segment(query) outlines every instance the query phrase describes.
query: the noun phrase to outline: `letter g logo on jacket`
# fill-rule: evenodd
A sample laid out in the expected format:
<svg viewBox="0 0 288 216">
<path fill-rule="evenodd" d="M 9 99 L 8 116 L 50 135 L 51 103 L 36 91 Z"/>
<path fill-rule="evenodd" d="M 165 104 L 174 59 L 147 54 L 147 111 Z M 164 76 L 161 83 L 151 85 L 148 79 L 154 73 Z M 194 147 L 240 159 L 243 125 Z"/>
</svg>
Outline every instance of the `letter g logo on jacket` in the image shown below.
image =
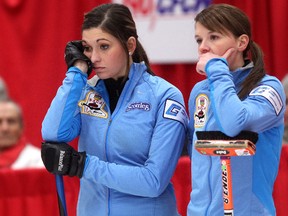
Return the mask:
<svg viewBox="0 0 288 216">
<path fill-rule="evenodd" d="M 175 120 L 180 122 L 181 123 L 186 127 L 188 122 L 188 116 L 185 109 L 183 105 L 176 101 L 169 99 L 167 99 L 165 103 L 165 107 L 163 117 L 169 119 Z"/>
</svg>

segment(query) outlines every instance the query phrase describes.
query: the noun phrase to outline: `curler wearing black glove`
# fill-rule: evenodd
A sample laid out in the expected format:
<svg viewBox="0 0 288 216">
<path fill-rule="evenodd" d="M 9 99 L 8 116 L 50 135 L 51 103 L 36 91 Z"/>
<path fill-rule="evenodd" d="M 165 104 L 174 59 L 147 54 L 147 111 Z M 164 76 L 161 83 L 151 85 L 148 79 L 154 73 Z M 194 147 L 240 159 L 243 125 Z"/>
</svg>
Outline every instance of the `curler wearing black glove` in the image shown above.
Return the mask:
<svg viewBox="0 0 288 216">
<path fill-rule="evenodd" d="M 71 41 L 67 43 L 65 50 L 65 56 L 64 54 L 65 61 L 67 65 L 68 69 L 73 66 L 74 66 L 75 61 L 80 60 L 82 60 L 86 62 L 88 67 L 87 75 L 89 76 L 91 74 L 93 66 L 91 60 L 82 52 L 84 52 L 84 48 L 81 40 L 74 40 L 76 41 Z"/>
<path fill-rule="evenodd" d="M 62 142 L 58 143 L 54 142 L 43 142 L 41 148 L 41 154 L 42 160 L 45 166 L 48 171 L 54 174 L 61 175 L 77 176 L 80 178 L 82 177 L 85 164 L 86 156 L 86 152 L 78 152 L 71 147 L 71 146 L 66 143 Z"/>
</svg>

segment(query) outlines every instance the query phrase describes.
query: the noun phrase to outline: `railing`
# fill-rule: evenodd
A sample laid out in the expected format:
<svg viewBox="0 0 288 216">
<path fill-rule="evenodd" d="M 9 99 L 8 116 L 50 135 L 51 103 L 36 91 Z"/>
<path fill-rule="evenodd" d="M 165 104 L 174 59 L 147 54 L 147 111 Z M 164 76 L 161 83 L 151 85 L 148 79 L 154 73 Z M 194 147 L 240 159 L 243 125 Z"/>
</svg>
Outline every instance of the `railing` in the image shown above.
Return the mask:
<svg viewBox="0 0 288 216">
<path fill-rule="evenodd" d="M 11 216 L 55 216 L 59 215 L 58 204 L 56 192 L 55 177 L 43 169 L 31 169 L 27 170 L 19 170 L 15 171 L 11 170 L 0 170 L 0 215 Z M 178 209 L 181 216 L 186 216 L 186 210 L 190 197 L 191 186 L 190 163 L 190 159 L 186 156 L 182 156 L 179 161 L 174 175 L 172 181 L 175 188 Z M 273 194 L 277 211 L 277 216 L 286 216 L 288 211 L 288 145 L 284 145 L 282 149 L 279 172 L 275 184 Z M 76 216 L 77 195 L 79 188 L 79 179 L 75 178 L 64 177 L 66 199 L 68 214 L 70 216 Z"/>
</svg>

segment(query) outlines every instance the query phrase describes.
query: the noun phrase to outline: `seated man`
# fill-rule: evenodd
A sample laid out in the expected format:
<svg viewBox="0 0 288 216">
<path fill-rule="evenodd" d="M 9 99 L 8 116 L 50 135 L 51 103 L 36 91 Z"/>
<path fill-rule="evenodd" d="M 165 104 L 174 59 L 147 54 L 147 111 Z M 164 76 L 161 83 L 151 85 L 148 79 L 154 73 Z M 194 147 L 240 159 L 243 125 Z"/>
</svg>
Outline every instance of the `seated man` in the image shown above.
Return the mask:
<svg viewBox="0 0 288 216">
<path fill-rule="evenodd" d="M 0 169 L 9 168 L 13 169 L 32 168 L 40 168 L 44 167 L 41 157 L 41 153 L 40 149 L 26 142 L 23 132 L 24 129 L 22 112 L 20 106 L 13 101 L 8 99 L 0 100 Z"/>
</svg>

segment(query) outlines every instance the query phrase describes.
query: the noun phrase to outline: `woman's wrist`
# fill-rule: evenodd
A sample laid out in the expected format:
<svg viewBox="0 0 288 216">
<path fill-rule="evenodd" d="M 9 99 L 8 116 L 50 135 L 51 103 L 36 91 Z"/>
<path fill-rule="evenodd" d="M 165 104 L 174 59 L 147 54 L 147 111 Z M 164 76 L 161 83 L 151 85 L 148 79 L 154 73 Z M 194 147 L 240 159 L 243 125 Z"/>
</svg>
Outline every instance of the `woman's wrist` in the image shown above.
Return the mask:
<svg viewBox="0 0 288 216">
<path fill-rule="evenodd" d="M 82 60 L 77 60 L 76 62 L 75 60 L 74 66 L 81 70 L 83 73 L 87 73 L 88 69 L 88 66 L 86 62 Z"/>
</svg>

